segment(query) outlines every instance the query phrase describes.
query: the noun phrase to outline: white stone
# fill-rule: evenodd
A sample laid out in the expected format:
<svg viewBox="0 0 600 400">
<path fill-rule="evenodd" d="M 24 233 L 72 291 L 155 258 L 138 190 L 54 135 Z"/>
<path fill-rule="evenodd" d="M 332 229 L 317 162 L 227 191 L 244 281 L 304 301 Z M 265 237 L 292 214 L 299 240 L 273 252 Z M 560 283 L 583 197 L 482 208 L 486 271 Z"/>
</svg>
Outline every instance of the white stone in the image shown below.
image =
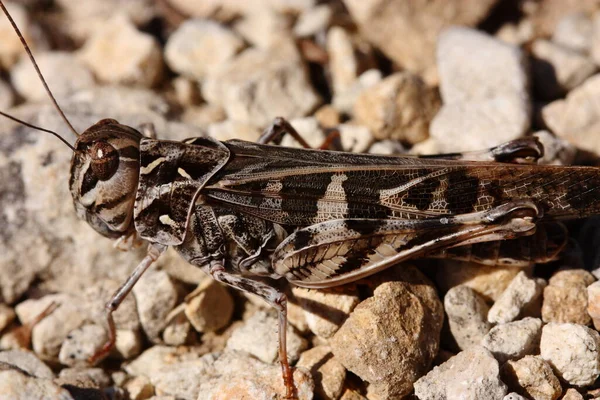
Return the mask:
<svg viewBox="0 0 600 400">
<path fill-rule="evenodd" d="M 451 333 L 459 348 L 464 350 L 470 347 L 479 345 L 486 334 L 490 331 L 492 324 L 487 321 L 487 315 L 489 308 L 484 299 L 472 289 L 463 285 L 459 285 L 454 287 L 447 292 L 444 298 L 444 305 Z"/>
<path fill-rule="evenodd" d="M 593 384 L 600 374 L 600 335 L 597 331 L 581 325 L 567 323 L 563 324 L 557 323 L 549 323 L 543 327 L 540 345 L 540 353 L 542 358 L 550 363 L 559 377 L 574 386 L 585 386 Z"/>
<path fill-rule="evenodd" d="M 583 53 L 588 52 L 590 48 L 593 29 L 593 24 L 590 18 L 583 12 L 577 12 L 566 15 L 559 20 L 552 36 L 552 41 L 567 48 Z"/>
<path fill-rule="evenodd" d="M 225 62 L 233 58 L 244 46 L 242 39 L 226 27 L 214 21 L 198 19 L 192 19 L 183 23 L 170 36 L 165 47 L 165 59 L 171 69 L 180 74 L 192 79 L 201 80 L 205 78 L 208 73 L 218 70 Z"/>
<path fill-rule="evenodd" d="M 526 355 L 532 355 L 536 353 L 538 348 L 541 334 L 542 324 L 541 319 L 528 317 L 521 320 L 498 325 L 492 328 L 483 339 L 481 345 L 491 351 L 499 362 L 503 363 L 509 360 L 516 360 Z"/>
<path fill-rule="evenodd" d="M 99 80 L 106 82 L 118 84 L 128 84 L 151 87 L 158 83 L 162 77 L 163 69 L 162 51 L 156 39 L 150 35 L 137 30 L 130 20 L 122 15 L 118 15 L 108 21 L 89 38 L 80 52 L 80 60 L 91 69 Z"/>
<path fill-rule="evenodd" d="M 309 37 L 326 30 L 332 17 L 333 11 L 330 5 L 326 4 L 322 4 L 312 8 L 308 9 L 301 14 L 296 22 L 293 30 L 295 35 L 298 37 Z"/>
<path fill-rule="evenodd" d="M 488 316 L 488 321 L 492 323 L 505 323 L 513 321 L 524 314 L 540 297 L 546 284 L 541 280 L 528 278 L 524 272 L 520 272 L 511 282 L 490 309 Z"/>
</svg>

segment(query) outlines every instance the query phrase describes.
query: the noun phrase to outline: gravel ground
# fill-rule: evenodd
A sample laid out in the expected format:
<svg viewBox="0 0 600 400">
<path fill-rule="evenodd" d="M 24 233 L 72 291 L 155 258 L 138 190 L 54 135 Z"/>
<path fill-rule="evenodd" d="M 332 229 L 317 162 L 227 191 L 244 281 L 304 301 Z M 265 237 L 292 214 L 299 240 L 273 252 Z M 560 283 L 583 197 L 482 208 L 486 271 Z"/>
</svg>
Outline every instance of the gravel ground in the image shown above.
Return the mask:
<svg viewBox="0 0 600 400">
<path fill-rule="evenodd" d="M 153 122 L 160 139 L 178 140 L 206 134 L 220 140 L 255 140 L 276 116 L 286 117 L 311 145 L 319 148 L 333 128 L 341 133 L 334 146 L 347 151 L 386 154 L 419 154 L 482 149 L 528 135 L 537 135 L 546 147 L 543 164 L 597 164 L 600 145 L 600 4 L 591 0 L 480 0 L 416 0 L 411 2 L 376 0 L 22 0 L 7 5 L 35 53 L 45 77 L 78 132 L 105 117 L 133 126 Z M 0 119 L 0 399 L 282 399 L 283 388 L 277 358 L 277 314 L 259 299 L 222 287 L 170 251 L 141 280 L 116 314 L 117 344 L 109 358 L 93 367 L 85 359 L 107 339 L 102 317 L 103 304 L 142 258 L 142 249 L 122 253 L 75 216 L 68 188 L 70 151 L 55 138 Z M 448 260 L 407 262 L 354 284 L 322 291 L 290 288 L 288 347 L 299 399 L 583 399 L 600 397 L 600 284 L 598 219 L 569 224 L 573 240 L 561 261 L 525 268 L 493 267 Z M 53 108 L 5 17 L 0 17 L 0 110 L 73 138 Z M 299 146 L 293 139 L 285 136 L 282 145 Z"/>
</svg>

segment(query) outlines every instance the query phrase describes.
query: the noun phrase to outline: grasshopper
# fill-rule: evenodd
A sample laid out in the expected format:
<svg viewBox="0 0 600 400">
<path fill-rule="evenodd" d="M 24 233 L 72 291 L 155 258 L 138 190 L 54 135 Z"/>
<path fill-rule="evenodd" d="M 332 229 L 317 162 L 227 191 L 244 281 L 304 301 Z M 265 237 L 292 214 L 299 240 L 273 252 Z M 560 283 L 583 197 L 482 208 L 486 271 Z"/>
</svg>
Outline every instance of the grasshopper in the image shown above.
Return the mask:
<svg viewBox="0 0 600 400">
<path fill-rule="evenodd" d="M 286 353 L 287 297 L 270 282 L 283 278 L 293 285 L 309 288 L 325 288 L 356 281 L 414 257 L 448 257 L 473 260 L 486 264 L 523 265 L 554 260 L 566 243 L 566 232 L 559 221 L 600 214 L 600 169 L 591 167 L 535 165 L 544 152 L 539 141 L 523 138 L 482 152 L 430 156 L 423 158 L 366 155 L 322 150 L 287 148 L 266 144 L 286 132 L 306 144 L 288 122 L 278 118 L 256 143 L 234 140 L 221 142 L 204 136 L 179 142 L 156 139 L 151 127 L 139 130 L 105 118 L 79 134 L 71 125 L 48 88 L 22 35 L 0 0 L 0 5 L 12 24 L 58 112 L 78 138 L 73 146 L 57 133 L 40 128 L 0 112 L 7 117 L 25 125 L 55 135 L 73 151 L 69 185 L 77 215 L 104 237 L 123 240 L 135 238 L 148 243 L 147 254 L 105 307 L 109 341 L 89 359 L 93 363 L 105 357 L 114 345 L 116 332 L 112 315 L 138 280 L 170 245 L 186 260 L 212 276 L 215 280 L 260 297 L 279 312 L 279 356 L 287 398 L 294 394 L 292 371 Z"/>
</svg>

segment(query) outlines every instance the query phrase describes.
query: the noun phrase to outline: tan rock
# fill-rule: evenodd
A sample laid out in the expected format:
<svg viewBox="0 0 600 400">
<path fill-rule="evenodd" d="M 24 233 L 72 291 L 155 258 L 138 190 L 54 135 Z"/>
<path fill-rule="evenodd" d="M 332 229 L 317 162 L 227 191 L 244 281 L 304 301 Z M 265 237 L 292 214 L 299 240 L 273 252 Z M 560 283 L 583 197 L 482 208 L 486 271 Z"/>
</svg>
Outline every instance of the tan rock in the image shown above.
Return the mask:
<svg viewBox="0 0 600 400">
<path fill-rule="evenodd" d="M 542 310 L 542 317 L 545 322 L 570 323 L 585 325 L 590 324 L 591 318 L 588 312 L 588 295 L 586 288 L 596 280 L 590 273 L 584 270 L 566 270 L 557 272 L 549 281 L 549 285 L 544 290 Z"/>
<path fill-rule="evenodd" d="M 524 272 L 520 272 L 514 279 L 490 309 L 488 316 L 488 321 L 495 323 L 506 323 L 514 320 L 521 316 L 535 314 L 531 312 L 532 306 L 537 305 L 537 301 L 540 297 L 545 286 L 545 282 L 540 279 L 536 279 L 528 278 Z"/>
<path fill-rule="evenodd" d="M 331 352 L 331 349 L 326 346 L 317 346 L 303 353 L 295 366 L 303 368 L 311 372 L 315 386 L 315 394 L 324 400 L 331 400 L 338 399 L 342 392 L 344 382 L 346 375 L 346 371 L 343 365 L 337 361 Z"/>
<path fill-rule="evenodd" d="M 555 400 L 559 398 L 562 393 L 562 389 L 559 380 L 554 374 L 550 365 L 538 356 L 526 356 L 518 361 L 509 361 L 501 368 L 501 374 L 504 382 L 508 385 L 509 389 L 529 398 L 537 400 Z"/>
<path fill-rule="evenodd" d="M 187 299 L 185 309 L 185 314 L 196 331 L 201 333 L 219 330 L 229 324 L 233 313 L 234 305 L 233 299 L 227 288 L 221 284 L 211 279 L 202 281 L 194 291 L 194 296 Z"/>
<path fill-rule="evenodd" d="M 419 77 L 408 72 L 401 72 L 392 75 L 375 85 L 363 91 L 358 98 L 354 107 L 354 115 L 359 123 L 369 127 L 376 139 L 391 139 L 398 140 L 412 144 L 425 140 L 428 136 L 430 122 L 440 107 L 440 100 L 437 92 L 429 88 Z"/>
<path fill-rule="evenodd" d="M 442 306 L 431 283 L 417 270 L 409 265 L 368 280 L 369 284 L 374 286 L 373 296 L 360 303 L 330 341 L 333 353 L 338 360 L 349 370 L 370 384 L 379 396 L 390 398 L 406 395 L 412 390 L 413 382 L 426 371 L 439 347 L 439 338 L 443 317 Z M 403 318 L 389 318 L 400 314 Z"/>
</svg>

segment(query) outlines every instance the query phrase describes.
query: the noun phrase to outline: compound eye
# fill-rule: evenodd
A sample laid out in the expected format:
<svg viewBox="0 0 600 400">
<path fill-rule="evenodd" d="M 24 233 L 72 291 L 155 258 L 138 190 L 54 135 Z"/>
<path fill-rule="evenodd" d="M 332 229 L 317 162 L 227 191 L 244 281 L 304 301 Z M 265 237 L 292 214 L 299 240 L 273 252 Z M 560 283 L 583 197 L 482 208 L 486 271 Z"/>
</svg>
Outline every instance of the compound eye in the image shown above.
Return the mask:
<svg viewBox="0 0 600 400">
<path fill-rule="evenodd" d="M 102 141 L 97 141 L 91 148 L 91 167 L 93 172 L 99 180 L 104 181 L 110 179 L 117 171 L 119 164 L 119 156 L 117 151 L 113 146 L 106 142 Z"/>
</svg>

